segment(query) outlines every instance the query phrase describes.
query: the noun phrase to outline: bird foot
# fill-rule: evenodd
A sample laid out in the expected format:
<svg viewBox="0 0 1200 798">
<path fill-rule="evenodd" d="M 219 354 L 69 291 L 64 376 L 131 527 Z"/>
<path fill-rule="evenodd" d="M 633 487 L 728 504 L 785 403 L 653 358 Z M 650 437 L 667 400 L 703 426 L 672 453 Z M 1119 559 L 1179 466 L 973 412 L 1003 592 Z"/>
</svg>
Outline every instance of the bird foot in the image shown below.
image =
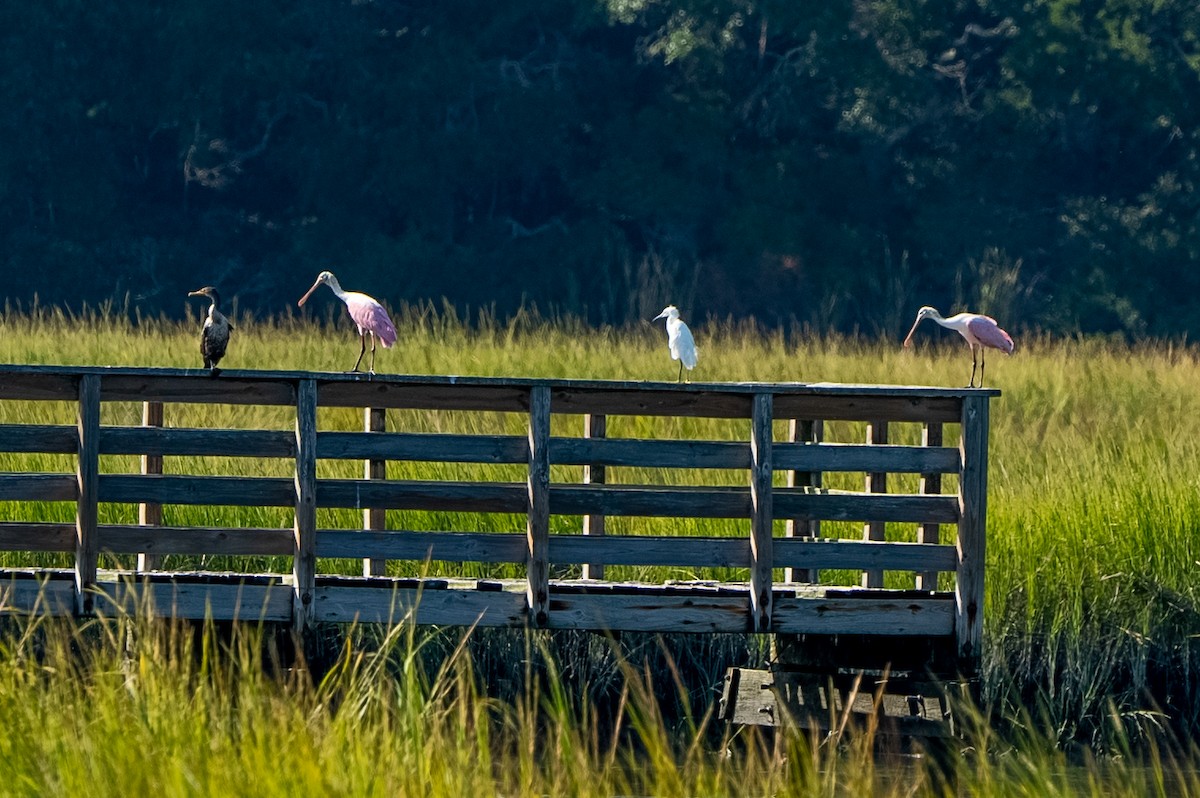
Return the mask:
<svg viewBox="0 0 1200 798">
<path fill-rule="evenodd" d="M 221 369 L 215 366 L 210 368 L 210 376 L 214 378 L 218 377 L 221 372 Z"/>
</svg>

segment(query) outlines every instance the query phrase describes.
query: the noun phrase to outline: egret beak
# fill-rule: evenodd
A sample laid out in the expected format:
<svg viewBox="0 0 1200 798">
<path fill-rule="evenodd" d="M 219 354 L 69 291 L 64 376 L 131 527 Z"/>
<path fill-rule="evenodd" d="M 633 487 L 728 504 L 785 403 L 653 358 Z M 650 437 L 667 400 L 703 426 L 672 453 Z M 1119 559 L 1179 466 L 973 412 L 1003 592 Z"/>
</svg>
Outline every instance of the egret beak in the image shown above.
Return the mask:
<svg viewBox="0 0 1200 798">
<path fill-rule="evenodd" d="M 313 285 L 298 301 L 298 306 L 303 306 L 312 294 L 321 284 L 321 280 L 317 280 Z"/>
<path fill-rule="evenodd" d="M 651 321 L 655 321 L 661 319 L 666 318 L 667 314 L 664 312 L 658 315 L 651 320 Z"/>
<path fill-rule="evenodd" d="M 919 315 L 913 326 L 906 337 L 903 342 L 903 347 L 907 348 L 911 346 L 913 336 L 919 324 L 922 319 Z"/>
</svg>

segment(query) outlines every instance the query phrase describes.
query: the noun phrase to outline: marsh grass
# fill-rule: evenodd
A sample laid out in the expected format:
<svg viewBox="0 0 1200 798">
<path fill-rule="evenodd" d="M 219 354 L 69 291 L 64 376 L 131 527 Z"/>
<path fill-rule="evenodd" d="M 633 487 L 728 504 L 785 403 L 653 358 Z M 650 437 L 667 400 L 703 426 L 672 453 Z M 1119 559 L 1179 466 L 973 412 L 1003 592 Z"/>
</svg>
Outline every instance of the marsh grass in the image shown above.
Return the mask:
<svg viewBox="0 0 1200 798">
<path fill-rule="evenodd" d="M 1038 707 L 1035 724 L 1063 748 L 1079 741 L 1097 751 L 1118 750 L 1121 739 L 1146 746 L 1166 733 L 1194 734 L 1200 727 L 1200 519 L 1200 399 L 1196 347 L 1089 339 L 1057 341 L 1020 335 L 1015 356 L 989 358 L 988 382 L 1004 392 L 992 403 L 985 656 L 982 691 L 988 715 L 1019 731 L 1029 707 Z M 382 372 L 633 380 L 673 380 L 661 327 L 589 330 L 570 318 L 548 321 L 529 314 L 505 322 L 484 314 L 467 320 L 440 309 L 413 307 L 396 314 L 401 337 L 395 349 L 379 353 L 377 365 Z M 895 343 L 765 332 L 744 324 L 693 324 L 701 356 L 694 381 L 782 381 L 958 385 L 969 375 L 969 355 L 959 340 L 934 329 L 910 352 Z M 72 318 L 52 308 L 0 316 L 0 362 L 197 367 L 197 321 L 145 320 L 132 324 L 119 314 L 98 312 Z M 241 316 L 225 368 L 341 370 L 354 361 L 357 338 L 344 317 L 333 315 L 315 323 L 290 316 L 267 321 Z M 520 414 L 389 413 L 389 429 L 525 434 Z M 290 410 L 225 406 L 171 407 L 167 424 L 290 430 Z M 620 418 L 610 421 L 610 436 L 746 439 L 746 422 Z M 291 516 L 271 508 L 167 508 L 169 524 L 287 526 Z M 522 531 L 521 517 L 389 512 L 389 526 L 416 529 Z M 167 458 L 167 472 L 290 475 L 289 462 Z M 388 477 L 524 479 L 519 469 L 390 463 Z M 0 402 L 0 422 L 75 423 L 71 404 Z M 14 455 L 0 463 L 4 469 L 73 472 L 72 458 Z M 71 504 L 9 505 L 0 508 L 13 517 L 71 521 Z M 610 481 L 654 483 L 671 477 L 652 469 L 610 469 Z M 321 428 L 360 429 L 358 412 L 322 409 Z M 320 511 L 321 526 L 357 526 L 362 520 L 354 511 Z M 678 534 L 735 534 L 735 530 L 689 522 L 669 525 Z M 135 405 L 105 407 L 105 423 L 138 423 Z M 829 439 L 861 441 L 862 425 L 830 424 Z M 322 476 L 359 476 L 360 463 L 321 463 Z M 654 521 L 612 519 L 631 533 L 663 530 Z M 917 425 L 894 425 L 893 441 L 916 442 Z M 824 533 L 856 538 L 861 526 L 829 524 Z M 714 471 L 711 484 L 739 484 L 745 475 Z M 131 508 L 104 507 L 102 519 L 130 519 Z M 843 475 L 831 485 L 860 489 L 861 475 Z M 578 519 L 554 518 L 555 531 L 573 531 Z M 911 538 L 912 530 L 897 524 L 888 537 Z M 655 578 L 663 575 L 631 570 L 620 578 Z M 904 586 L 909 575 L 893 574 L 888 586 Z M 487 565 L 471 575 L 505 575 Z M 407 574 L 421 564 L 391 564 Z M 113 465 L 136 469 L 133 458 Z"/>
</svg>

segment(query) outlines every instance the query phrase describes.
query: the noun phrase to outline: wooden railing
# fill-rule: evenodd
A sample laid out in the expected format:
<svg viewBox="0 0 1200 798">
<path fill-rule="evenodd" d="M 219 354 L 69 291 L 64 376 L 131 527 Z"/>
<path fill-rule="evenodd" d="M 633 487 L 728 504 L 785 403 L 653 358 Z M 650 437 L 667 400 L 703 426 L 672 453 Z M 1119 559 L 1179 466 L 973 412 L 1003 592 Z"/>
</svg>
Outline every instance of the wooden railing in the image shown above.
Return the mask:
<svg viewBox="0 0 1200 798">
<path fill-rule="evenodd" d="M 959 656 L 977 658 L 981 639 L 985 549 L 988 404 L 995 391 L 822 384 L 673 384 L 556 380 L 357 375 L 226 371 L 216 380 L 201 372 L 157 369 L 0 366 L 0 458 L 19 452 L 75 455 L 76 474 L 5 470 L 0 480 L 0 550 L 73 554 L 73 569 L 7 569 L 1 601 L 8 609 L 91 613 L 106 603 L 149 602 L 164 615 L 291 621 L 301 628 L 318 621 L 385 621 L 407 616 L 418 623 L 534 626 L 583 629 L 908 635 L 956 638 Z M 177 404 L 280 405 L 295 408 L 295 429 L 194 429 L 165 427 L 162 407 Z M 622 415 L 749 420 L 742 441 L 607 438 L 606 421 Z M 383 431 L 387 412 L 394 409 L 522 413 L 526 435 Z M 162 526 L 163 504 L 292 507 L 293 528 L 214 528 Z M 385 512 L 394 509 L 524 515 L 526 529 L 498 532 L 385 530 Z M 211 456 L 285 458 L 295 463 L 293 478 L 162 474 L 162 457 Z M 399 579 L 383 576 L 387 560 L 514 563 L 525 570 L 518 590 L 510 580 Z M 525 482 L 385 479 L 387 462 L 408 460 L 521 466 Z M 177 573 L 156 570 L 170 554 L 291 556 L 290 574 Z M 748 521 L 737 536 L 612 535 L 604 520 L 619 516 Z M 626 565 L 738 569 L 739 581 L 657 585 L 604 582 L 598 577 Z M 75 426 L 15 423 L 5 409 L 42 401 L 71 401 L 77 406 Z M 10 517 L 16 501 L 74 502 L 74 524 Z M 363 432 L 321 430 L 317 408 L 365 408 Z M 143 402 L 142 427 L 101 424 L 101 405 L 112 402 Z M 362 529 L 318 529 L 318 507 L 362 510 Z M 627 467 L 670 469 L 672 484 L 618 484 L 612 474 Z M 99 524 L 98 507 L 107 502 L 139 505 L 138 524 Z M 362 479 L 318 478 L 318 461 L 363 460 Z M 839 421 L 866 422 L 866 441 L 827 441 L 829 428 Z M 744 485 L 706 485 L 694 476 L 707 469 L 743 470 Z M 821 538 L 829 522 L 862 522 L 863 540 Z M 320 573 L 325 558 L 361 558 L 364 575 Z M 139 455 L 142 473 L 105 473 L 106 455 Z M 822 488 L 838 471 L 865 474 L 864 491 Z M 820 585 L 821 573 L 830 570 L 862 572 L 861 587 Z M 100 571 L 100 554 L 139 555 L 138 569 Z M 917 493 L 885 493 L 896 474 L 921 475 Z M 920 425 L 919 446 L 889 443 L 889 431 Z M 551 434 L 551 417 L 576 416 L 577 436 Z M 552 516 L 579 517 L 578 534 L 551 533 Z M 908 589 L 883 589 L 885 572 L 911 573 Z M 578 481 L 552 480 L 552 466 L 583 466 Z M 958 426 L 957 447 L 942 446 L 946 425 Z M 551 579 L 562 568 L 578 568 L 584 579 Z M 957 493 L 942 494 L 942 476 L 951 474 Z M 790 422 L 785 440 L 775 440 L 776 421 Z M 957 529 L 953 541 L 939 539 L 943 524 Z"/>
</svg>

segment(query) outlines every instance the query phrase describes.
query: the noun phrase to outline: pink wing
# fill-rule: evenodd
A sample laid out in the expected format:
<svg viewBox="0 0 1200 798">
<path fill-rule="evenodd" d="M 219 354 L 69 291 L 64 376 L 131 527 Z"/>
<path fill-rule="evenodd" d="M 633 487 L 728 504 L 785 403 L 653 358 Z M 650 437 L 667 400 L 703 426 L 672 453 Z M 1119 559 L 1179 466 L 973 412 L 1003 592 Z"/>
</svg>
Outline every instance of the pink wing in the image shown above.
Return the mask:
<svg viewBox="0 0 1200 798">
<path fill-rule="evenodd" d="M 361 332 L 372 332 L 386 348 L 391 347 L 397 339 L 397 332 L 386 311 L 381 304 L 369 296 L 361 294 L 347 298 L 347 307 L 352 318 Z"/>
<path fill-rule="evenodd" d="M 1010 355 L 1014 349 L 1014 343 L 1008 333 L 999 327 L 995 320 L 987 316 L 977 316 L 968 323 L 968 329 L 982 345 L 1000 350 Z"/>
</svg>

